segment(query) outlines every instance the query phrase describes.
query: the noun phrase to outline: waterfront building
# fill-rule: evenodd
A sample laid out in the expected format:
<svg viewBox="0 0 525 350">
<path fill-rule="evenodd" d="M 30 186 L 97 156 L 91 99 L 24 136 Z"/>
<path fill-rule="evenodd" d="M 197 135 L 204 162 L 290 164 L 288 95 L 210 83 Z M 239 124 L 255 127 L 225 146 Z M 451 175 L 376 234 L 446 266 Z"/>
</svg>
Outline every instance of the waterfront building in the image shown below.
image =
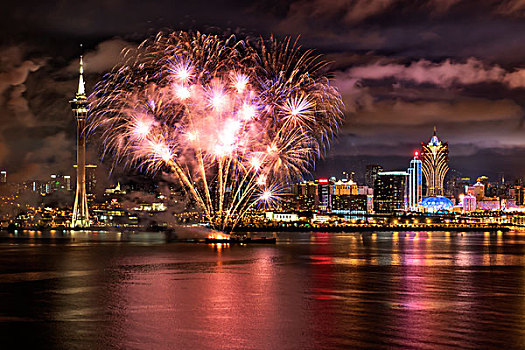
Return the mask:
<svg viewBox="0 0 525 350">
<path fill-rule="evenodd" d="M 64 175 L 63 177 L 64 185 L 64 189 L 67 191 L 71 191 L 72 189 L 71 178 L 72 177 L 68 175 Z"/>
<path fill-rule="evenodd" d="M 90 224 L 89 219 L 87 198 L 86 189 L 86 177 L 85 168 L 86 164 L 85 155 L 85 145 L 86 141 L 85 128 L 85 124 L 87 116 L 87 108 L 88 104 L 85 89 L 83 74 L 83 59 L 81 55 L 80 59 L 79 80 L 78 89 L 74 99 L 70 101 L 71 107 L 75 115 L 77 127 L 77 157 L 76 192 L 73 209 L 71 227 L 88 227 Z"/>
<path fill-rule="evenodd" d="M 331 202 L 331 186 L 332 188 L 331 182 L 325 178 L 321 178 L 316 181 L 317 183 L 317 193 L 318 197 L 317 204 L 318 209 L 322 211 L 326 211 L 330 210 Z"/>
<path fill-rule="evenodd" d="M 476 209 L 479 210 L 483 210 L 496 211 L 501 209 L 501 205 L 500 200 L 499 198 L 485 198 L 481 200 L 476 202 Z"/>
<path fill-rule="evenodd" d="M 511 210 L 516 208 L 517 207 L 514 199 L 510 198 L 505 198 L 507 199 L 501 199 L 501 210 Z"/>
<path fill-rule="evenodd" d="M 271 221 L 286 222 L 294 222 L 299 221 L 299 217 L 297 213 L 277 212 L 266 212 L 265 215 L 266 219 Z"/>
<path fill-rule="evenodd" d="M 358 193 L 356 194 L 363 195 L 373 196 L 373 187 L 363 186 L 358 186 Z"/>
<path fill-rule="evenodd" d="M 422 197 L 422 161 L 418 159 L 419 153 L 416 151 L 414 154 L 414 158 L 410 161 L 410 166 L 407 171 L 408 175 L 408 209 L 412 211 L 416 211 L 418 206 L 421 201 Z"/>
<path fill-rule="evenodd" d="M 420 205 L 424 212 L 435 213 L 446 211 L 451 211 L 453 207 L 453 204 L 451 200 L 443 196 L 431 196 L 429 197 L 425 197 L 422 201 Z"/>
<path fill-rule="evenodd" d="M 465 187 L 470 185 L 471 179 L 467 177 L 455 176 L 451 178 L 446 182 L 445 195 L 446 197 L 451 198 L 458 200 L 460 199 L 460 195 L 465 194 Z"/>
<path fill-rule="evenodd" d="M 390 213 L 398 211 L 404 211 L 406 208 L 406 189 L 408 172 L 395 171 L 393 172 L 379 172 L 375 181 L 374 190 L 374 195 L 373 199 L 375 212 L 386 212 Z"/>
<path fill-rule="evenodd" d="M 336 195 L 332 197 L 332 207 L 331 212 L 340 214 L 361 213 L 368 213 L 368 195 L 350 194 L 345 194 L 343 195 Z"/>
<path fill-rule="evenodd" d="M 352 180 L 345 181 L 341 180 L 342 181 L 335 181 L 331 182 L 331 196 L 346 195 L 357 195 L 358 193 L 358 187 L 356 183 Z"/>
<path fill-rule="evenodd" d="M 448 147 L 448 143 L 440 141 L 437 135 L 435 127 L 433 136 L 428 144 L 422 143 L 422 151 L 421 155 L 422 159 L 422 168 L 426 183 L 426 196 L 443 196 L 444 192 L 443 185 L 445 176 L 449 169 L 448 162 L 449 162 L 448 153 L 449 155 Z"/>
<path fill-rule="evenodd" d="M 89 164 L 87 165 L 86 166 L 86 193 L 89 195 L 94 195 L 96 192 L 96 182 L 97 184 L 96 175 L 97 165 Z"/>
<path fill-rule="evenodd" d="M 298 192 L 296 201 L 297 205 L 296 204 L 296 209 L 301 210 L 315 210 L 317 205 L 318 199 L 318 188 L 317 184 L 313 181 L 306 181 L 298 184 Z"/>
<path fill-rule="evenodd" d="M 475 196 L 477 200 L 478 201 L 482 200 L 485 196 L 485 185 L 482 183 L 478 181 L 477 183 L 471 186 L 468 186 L 466 189 L 466 193 L 470 194 Z"/>
<path fill-rule="evenodd" d="M 463 211 L 464 212 L 470 212 L 475 211 L 477 207 L 476 202 L 476 198 L 474 195 L 468 194 L 463 194 L 461 195 L 460 196 L 460 204 L 459 204 Z"/>
<path fill-rule="evenodd" d="M 71 180 L 71 176 L 67 175 L 55 174 L 51 174 L 50 176 L 50 180 L 46 183 L 44 192 L 48 194 L 59 191 L 71 191 L 72 189 Z"/>
<path fill-rule="evenodd" d="M 511 196 L 514 198 L 515 202 L 516 205 L 521 206 L 525 204 L 525 187 L 522 185 L 515 185 L 511 190 Z"/>
</svg>

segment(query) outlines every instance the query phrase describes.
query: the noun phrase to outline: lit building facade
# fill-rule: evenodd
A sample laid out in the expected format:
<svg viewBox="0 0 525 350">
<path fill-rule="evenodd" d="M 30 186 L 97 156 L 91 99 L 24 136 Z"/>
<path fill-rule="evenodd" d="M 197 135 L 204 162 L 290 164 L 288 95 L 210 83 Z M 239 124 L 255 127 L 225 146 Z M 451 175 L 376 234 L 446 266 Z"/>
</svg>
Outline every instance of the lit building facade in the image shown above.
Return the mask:
<svg viewBox="0 0 525 350">
<path fill-rule="evenodd" d="M 470 212 L 475 211 L 477 207 L 476 198 L 476 197 L 470 194 L 464 194 L 460 195 L 460 206 L 464 212 Z"/>
<path fill-rule="evenodd" d="M 477 183 L 472 186 L 470 186 L 466 187 L 466 193 L 470 194 L 476 197 L 477 201 L 482 201 L 485 196 L 485 185 L 482 183 L 478 181 Z"/>
<path fill-rule="evenodd" d="M 342 195 L 336 195 L 332 197 L 332 208 L 331 212 L 336 213 L 342 214 L 361 213 L 366 213 L 369 211 L 368 200 L 368 195 L 350 194 L 344 194 Z"/>
<path fill-rule="evenodd" d="M 426 182 L 426 196 L 444 196 L 444 190 L 443 185 L 445 176 L 449 169 L 448 162 L 449 164 L 449 157 L 448 143 L 440 141 L 437 136 L 435 128 L 433 136 L 428 144 L 422 143 L 422 151 L 421 155 L 422 159 L 422 169 Z"/>
<path fill-rule="evenodd" d="M 479 210 L 496 211 L 501 210 L 501 204 L 499 199 L 497 198 L 486 198 L 484 199 L 476 202 L 476 206 L 477 210 Z"/>
<path fill-rule="evenodd" d="M 395 172 L 379 172 L 375 181 L 374 192 L 374 212 L 380 212 L 390 213 L 398 211 L 404 211 L 406 208 L 406 189 L 408 173 L 404 172 Z"/>
<path fill-rule="evenodd" d="M 415 152 L 414 157 L 410 162 L 410 166 L 407 171 L 408 175 L 408 209 L 412 211 L 416 211 L 422 198 L 422 161 L 418 159 L 418 152 Z"/>
<path fill-rule="evenodd" d="M 515 185 L 511 190 L 511 194 L 514 200 L 516 205 L 520 206 L 524 205 L 525 201 L 525 187 L 521 185 Z"/>
<path fill-rule="evenodd" d="M 383 167 L 379 165 L 375 164 L 371 164 L 366 166 L 365 177 L 365 185 L 371 188 L 373 188 L 374 187 L 376 178 L 378 173 L 383 171 Z"/>
<path fill-rule="evenodd" d="M 331 192 L 332 196 L 345 195 L 354 195 L 358 194 L 358 187 L 357 185 L 354 181 L 351 180 L 347 181 L 336 181 L 332 182 L 332 188 Z"/>
<path fill-rule="evenodd" d="M 72 191 L 71 176 L 67 175 L 56 174 L 52 174 L 50 175 L 50 179 L 48 182 L 45 187 L 45 193 L 52 193 L 56 191 Z"/>
<path fill-rule="evenodd" d="M 266 211 L 265 216 L 267 220 L 283 222 L 294 222 L 299 221 L 299 217 L 298 214 L 294 213 L 276 212 L 267 212 Z"/>
<path fill-rule="evenodd" d="M 316 181 L 317 183 L 317 190 L 318 198 L 317 205 L 319 210 L 326 211 L 330 210 L 331 204 L 331 183 L 328 179 L 324 178 L 321 178 Z"/>
<path fill-rule="evenodd" d="M 432 213 L 445 212 L 453 210 L 453 204 L 451 200 L 443 196 L 432 196 L 430 197 L 425 197 L 422 201 L 420 206 L 421 206 L 422 211 Z"/>
<path fill-rule="evenodd" d="M 313 181 L 306 181 L 299 184 L 297 190 L 297 197 L 295 201 L 296 203 L 295 209 L 300 210 L 315 210 L 317 206 L 318 200 L 318 188 L 317 184 Z"/>
<path fill-rule="evenodd" d="M 7 183 L 7 171 L 2 170 L 1 172 L 0 170 L 0 183 Z"/>
</svg>

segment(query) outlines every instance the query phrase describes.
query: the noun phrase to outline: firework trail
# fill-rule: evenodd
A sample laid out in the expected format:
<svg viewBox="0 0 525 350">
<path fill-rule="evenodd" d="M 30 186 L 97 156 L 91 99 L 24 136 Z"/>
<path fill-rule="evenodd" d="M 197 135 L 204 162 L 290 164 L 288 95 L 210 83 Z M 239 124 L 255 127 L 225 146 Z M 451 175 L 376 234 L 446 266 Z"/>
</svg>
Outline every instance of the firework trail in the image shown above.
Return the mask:
<svg viewBox="0 0 525 350">
<path fill-rule="evenodd" d="M 325 62 L 308 51 L 302 52 L 296 42 L 258 39 L 252 42 L 197 33 L 174 32 L 161 34 L 144 42 L 135 50 L 127 53 L 124 60 L 97 85 L 90 101 L 89 131 L 101 133 L 105 151 L 113 154 L 115 161 L 150 172 L 165 171 L 171 172 L 214 227 L 223 230 L 233 228 L 247 211 L 254 206 L 275 201 L 278 184 L 301 176 L 327 149 L 342 120 L 342 103 L 340 95 L 324 73 Z"/>
</svg>

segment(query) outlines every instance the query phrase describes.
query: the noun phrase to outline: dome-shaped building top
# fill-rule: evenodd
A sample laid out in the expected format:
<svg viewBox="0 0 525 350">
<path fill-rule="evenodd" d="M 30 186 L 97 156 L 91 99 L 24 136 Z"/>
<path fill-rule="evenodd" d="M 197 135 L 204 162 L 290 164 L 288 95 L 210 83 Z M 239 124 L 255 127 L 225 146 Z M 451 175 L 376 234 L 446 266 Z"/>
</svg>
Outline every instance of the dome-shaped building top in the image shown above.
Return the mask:
<svg viewBox="0 0 525 350">
<path fill-rule="evenodd" d="M 429 212 L 434 213 L 441 211 L 449 211 L 453 208 L 453 204 L 451 200 L 443 196 L 428 196 L 430 197 L 425 197 L 422 201 L 420 206 L 424 208 Z"/>
</svg>

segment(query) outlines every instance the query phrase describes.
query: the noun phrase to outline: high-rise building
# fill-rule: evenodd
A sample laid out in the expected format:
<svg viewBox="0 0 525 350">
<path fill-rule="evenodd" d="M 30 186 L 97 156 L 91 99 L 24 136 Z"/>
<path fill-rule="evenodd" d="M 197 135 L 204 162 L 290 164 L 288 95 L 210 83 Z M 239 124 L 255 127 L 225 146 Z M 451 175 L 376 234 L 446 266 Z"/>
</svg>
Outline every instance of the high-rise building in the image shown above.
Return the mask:
<svg viewBox="0 0 525 350">
<path fill-rule="evenodd" d="M 486 188 L 489 184 L 489 180 L 488 176 L 483 175 L 477 178 L 477 182 L 479 182 L 485 186 Z"/>
<path fill-rule="evenodd" d="M 49 194 L 58 191 L 70 191 L 72 190 L 71 181 L 71 176 L 67 175 L 55 174 L 51 174 L 50 179 L 47 183 L 45 187 L 45 191 L 44 192 Z"/>
<path fill-rule="evenodd" d="M 485 185 L 482 183 L 478 181 L 477 183 L 471 186 L 466 187 L 466 191 L 464 191 L 468 194 L 474 195 L 476 197 L 477 201 L 481 201 L 485 196 Z"/>
<path fill-rule="evenodd" d="M 331 204 L 331 186 L 330 180 L 325 178 L 321 178 L 316 181 L 318 186 L 317 195 L 318 193 L 318 199 L 317 203 L 318 205 L 318 209 L 323 210 L 321 211 L 326 211 L 330 210 Z"/>
<path fill-rule="evenodd" d="M 350 214 L 351 213 L 366 213 L 368 208 L 367 203 L 368 197 L 367 195 L 351 194 L 345 194 L 343 195 L 336 195 L 332 197 L 331 211 L 334 213 Z"/>
<path fill-rule="evenodd" d="M 365 185 L 371 188 L 373 188 L 377 177 L 377 174 L 383 170 L 382 166 L 374 164 L 372 164 L 366 166 L 365 179 Z"/>
<path fill-rule="evenodd" d="M 457 203 L 460 199 L 459 196 L 465 193 L 465 188 L 469 186 L 471 179 L 467 177 L 460 177 L 454 176 L 447 180 L 446 185 L 445 192 L 445 196 L 449 198 L 454 198 Z"/>
<path fill-rule="evenodd" d="M 416 210 L 422 198 L 422 162 L 418 159 L 419 153 L 416 151 L 414 154 L 414 158 L 410 161 L 410 166 L 407 170 L 408 174 L 408 209 L 412 211 Z"/>
<path fill-rule="evenodd" d="M 85 88 L 83 76 L 83 60 L 81 55 L 80 59 L 79 80 L 78 89 L 75 98 L 70 101 L 71 107 L 75 115 L 77 127 L 77 165 L 76 188 L 76 192 L 72 218 L 71 227 L 88 227 L 90 223 L 89 219 L 86 190 L 85 155 L 85 144 L 86 140 L 85 131 L 85 123 L 87 115 L 87 97 L 85 92 Z"/>
<path fill-rule="evenodd" d="M 0 172 L 0 183 L 7 183 L 7 171 L 3 170 L 1 171 Z"/>
<path fill-rule="evenodd" d="M 460 196 L 460 201 L 459 205 L 462 209 L 464 212 L 468 212 L 475 211 L 476 209 L 476 197 L 470 194 L 463 194 L 461 195 Z"/>
<path fill-rule="evenodd" d="M 66 191 L 70 191 L 72 190 L 71 177 L 72 176 L 66 175 L 64 177 L 63 175 L 64 188 Z"/>
<path fill-rule="evenodd" d="M 86 164 L 85 167 L 85 177 L 86 189 L 86 193 L 89 200 L 89 197 L 94 195 L 96 191 L 96 184 L 97 182 L 96 177 L 97 165 L 91 164 Z M 75 163 L 74 167 L 76 170 L 77 166 Z"/>
<path fill-rule="evenodd" d="M 354 195 L 358 194 L 358 187 L 357 185 L 354 181 L 350 180 L 348 181 L 335 181 L 331 183 L 331 194 L 332 196 L 339 195 Z"/>
<path fill-rule="evenodd" d="M 342 181 L 354 181 L 355 183 L 355 172 L 349 172 L 345 171 L 343 172 L 342 173 Z"/>
<path fill-rule="evenodd" d="M 511 193 L 513 196 L 516 205 L 521 206 L 525 204 L 525 187 L 521 185 L 517 185 L 513 187 Z"/>
<path fill-rule="evenodd" d="M 353 213 L 357 212 L 362 213 L 367 213 L 367 193 L 363 194 L 359 193 L 359 186 L 352 180 L 348 179 L 348 180 L 335 181 L 331 183 L 331 203 L 330 208 L 332 212 L 339 213 Z"/>
<path fill-rule="evenodd" d="M 295 208 L 298 210 L 315 210 L 317 205 L 318 197 L 317 191 L 318 191 L 317 184 L 313 181 L 305 181 L 297 184 L 297 192 L 296 190 L 297 196 L 295 201 L 296 203 Z"/>
<path fill-rule="evenodd" d="M 406 206 L 406 186 L 408 173 L 404 172 L 397 171 L 393 172 L 381 172 L 377 174 L 377 176 L 374 187 L 374 211 L 379 212 L 386 212 L 390 213 L 405 210 Z"/>
<path fill-rule="evenodd" d="M 96 190 L 96 185 L 97 181 L 96 178 L 96 174 L 97 166 L 96 165 L 88 164 L 90 165 L 86 165 L 86 191 L 88 195 L 94 195 Z"/>
<path fill-rule="evenodd" d="M 422 151 L 421 155 L 422 159 L 422 168 L 426 183 L 426 196 L 443 196 L 444 192 L 443 185 L 444 179 L 446 174 L 449 169 L 448 165 L 449 159 L 448 143 L 440 141 L 437 136 L 435 127 L 433 136 L 428 144 L 422 143 Z"/>
</svg>

